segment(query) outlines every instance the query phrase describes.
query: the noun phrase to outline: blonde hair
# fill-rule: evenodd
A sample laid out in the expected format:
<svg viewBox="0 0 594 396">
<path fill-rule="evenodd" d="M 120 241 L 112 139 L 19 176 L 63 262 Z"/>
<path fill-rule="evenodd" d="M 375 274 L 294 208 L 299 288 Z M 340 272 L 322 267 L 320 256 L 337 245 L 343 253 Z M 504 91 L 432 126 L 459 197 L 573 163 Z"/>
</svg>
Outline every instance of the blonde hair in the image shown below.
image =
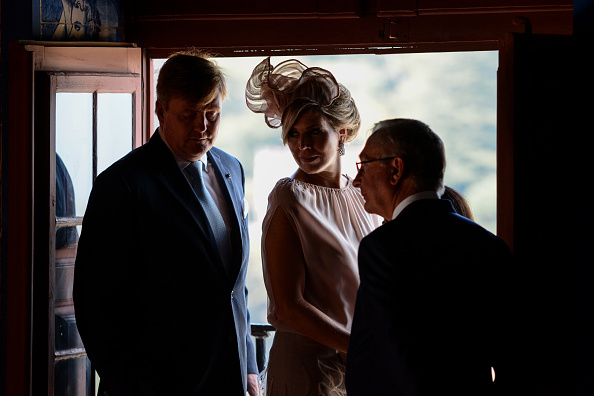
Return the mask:
<svg viewBox="0 0 594 396">
<path fill-rule="evenodd" d="M 329 105 L 323 106 L 307 99 L 297 99 L 287 106 L 282 115 L 282 131 L 281 136 L 282 140 L 286 145 L 288 133 L 298 119 L 305 111 L 312 110 L 316 111 L 325 117 L 334 130 L 338 131 L 346 129 L 346 135 L 345 142 L 350 142 L 355 138 L 360 128 L 361 121 L 358 109 L 348 90 L 341 84 L 339 84 L 340 92 L 339 96 L 333 101 Z"/>
</svg>

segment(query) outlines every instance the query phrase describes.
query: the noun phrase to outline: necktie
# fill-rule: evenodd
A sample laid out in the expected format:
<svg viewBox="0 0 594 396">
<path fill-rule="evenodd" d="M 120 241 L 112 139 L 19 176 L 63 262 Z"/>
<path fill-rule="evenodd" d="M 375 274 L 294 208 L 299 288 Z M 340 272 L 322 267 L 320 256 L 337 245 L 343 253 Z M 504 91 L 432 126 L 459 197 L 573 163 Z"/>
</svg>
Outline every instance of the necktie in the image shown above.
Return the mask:
<svg viewBox="0 0 594 396">
<path fill-rule="evenodd" d="M 199 201 L 203 208 L 208 219 L 209 224 L 215 239 L 218 250 L 224 265 L 227 266 L 229 258 L 229 241 L 226 226 L 220 212 L 204 183 L 202 173 L 202 167 L 203 163 L 200 161 L 196 161 L 189 164 L 185 169 L 190 177 L 190 182 L 194 190 Z"/>
</svg>

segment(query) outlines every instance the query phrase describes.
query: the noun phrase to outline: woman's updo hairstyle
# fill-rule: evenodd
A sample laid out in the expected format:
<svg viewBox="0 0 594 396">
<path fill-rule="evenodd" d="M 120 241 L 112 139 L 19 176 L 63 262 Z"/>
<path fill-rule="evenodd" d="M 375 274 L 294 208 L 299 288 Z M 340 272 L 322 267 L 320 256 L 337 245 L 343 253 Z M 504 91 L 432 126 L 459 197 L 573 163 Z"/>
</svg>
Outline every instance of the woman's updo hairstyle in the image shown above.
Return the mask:
<svg viewBox="0 0 594 396">
<path fill-rule="evenodd" d="M 255 113 L 264 113 L 266 124 L 272 128 L 282 127 L 282 141 L 286 143 L 288 133 L 301 114 L 309 110 L 314 110 L 322 114 L 336 131 L 347 129 L 346 142 L 352 141 L 356 136 L 360 126 L 360 116 L 355 103 L 346 87 L 338 83 L 334 77 L 328 70 L 317 67 L 308 67 L 296 59 L 287 60 L 273 67 L 270 62 L 269 56 L 255 67 L 250 78 L 247 83 L 245 92 L 247 107 Z"/>
</svg>

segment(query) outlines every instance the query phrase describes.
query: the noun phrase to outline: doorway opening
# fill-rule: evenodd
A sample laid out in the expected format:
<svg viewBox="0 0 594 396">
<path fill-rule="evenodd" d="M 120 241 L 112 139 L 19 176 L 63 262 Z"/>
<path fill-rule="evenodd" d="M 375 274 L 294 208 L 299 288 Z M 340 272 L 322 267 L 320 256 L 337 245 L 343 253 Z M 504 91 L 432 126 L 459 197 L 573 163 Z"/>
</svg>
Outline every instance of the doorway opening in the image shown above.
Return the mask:
<svg viewBox="0 0 594 396">
<path fill-rule="evenodd" d="M 343 172 L 354 178 L 359 154 L 374 123 L 387 118 L 415 118 L 427 123 L 445 142 L 447 163 L 445 183 L 463 194 L 469 202 L 476 222 L 495 233 L 496 229 L 496 120 L 498 51 L 482 51 L 478 52 L 460 52 L 376 55 L 371 54 L 351 55 L 320 55 L 295 57 L 309 67 L 315 66 L 330 70 L 338 81 L 350 90 L 361 114 L 362 124 L 357 138 L 346 146 L 346 153 L 342 162 Z M 247 278 L 250 314 L 253 323 L 267 323 L 266 315 L 267 297 L 262 276 L 261 257 L 261 225 L 266 211 L 268 194 L 279 179 L 292 175 L 297 167 L 287 147 L 283 146 L 280 136 L 280 130 L 267 127 L 262 114 L 254 114 L 246 107 L 244 89 L 253 69 L 264 57 L 222 57 L 215 59 L 227 76 L 228 97 L 225 101 L 216 146 L 239 159 L 246 171 L 246 196 L 250 209 L 250 259 Z M 153 94 L 155 91 L 158 73 L 165 59 L 153 59 Z M 274 65 L 292 57 L 272 56 L 270 62 Z M 154 115 L 154 126 L 159 124 Z"/>
</svg>

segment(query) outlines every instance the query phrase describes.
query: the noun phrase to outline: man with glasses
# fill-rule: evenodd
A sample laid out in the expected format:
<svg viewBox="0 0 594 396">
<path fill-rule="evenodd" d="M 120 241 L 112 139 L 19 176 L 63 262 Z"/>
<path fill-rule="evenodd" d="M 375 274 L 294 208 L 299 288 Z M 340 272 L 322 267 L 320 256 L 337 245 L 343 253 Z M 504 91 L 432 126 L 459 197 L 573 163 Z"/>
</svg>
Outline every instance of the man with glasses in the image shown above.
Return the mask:
<svg viewBox="0 0 594 396">
<path fill-rule="evenodd" d="M 365 210 L 384 216 L 386 223 L 363 239 L 359 249 L 359 266 L 361 282 L 358 292 L 347 360 L 346 383 L 349 396 L 368 395 L 491 395 L 503 390 L 509 380 L 509 371 L 505 365 L 507 343 L 503 334 L 507 310 L 503 293 L 510 290 L 506 285 L 511 256 L 510 251 L 501 239 L 475 223 L 457 214 L 449 201 L 440 199 L 446 162 L 443 142 L 427 125 L 417 120 L 393 119 L 377 123 L 361 153 L 354 185 L 360 188 L 365 199 Z"/>
</svg>

